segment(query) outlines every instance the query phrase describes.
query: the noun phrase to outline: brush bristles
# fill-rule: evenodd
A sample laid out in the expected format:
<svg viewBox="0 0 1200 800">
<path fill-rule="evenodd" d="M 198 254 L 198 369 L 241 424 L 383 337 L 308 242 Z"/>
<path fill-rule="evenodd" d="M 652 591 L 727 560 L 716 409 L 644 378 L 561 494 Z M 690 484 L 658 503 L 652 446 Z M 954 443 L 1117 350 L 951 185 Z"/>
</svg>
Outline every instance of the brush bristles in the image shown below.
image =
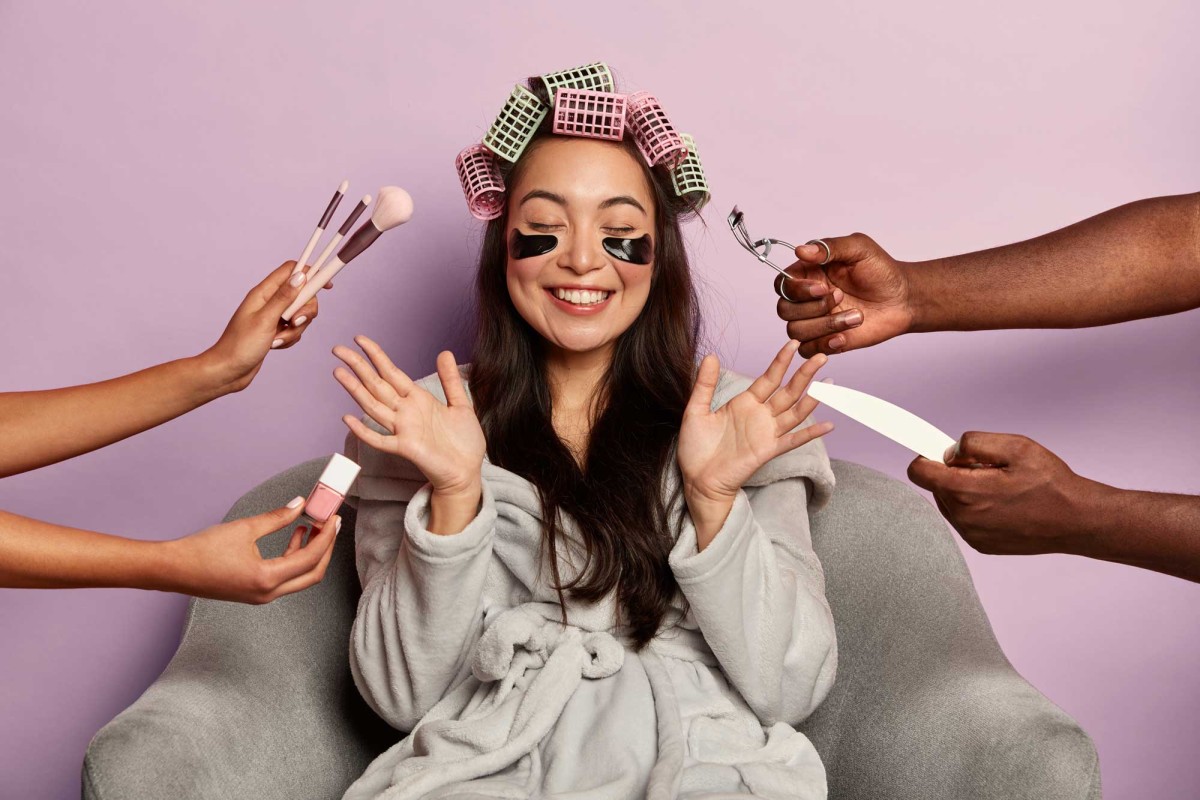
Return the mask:
<svg viewBox="0 0 1200 800">
<path fill-rule="evenodd" d="M 371 215 L 371 222 L 379 231 L 385 231 L 407 222 L 411 218 L 413 211 L 413 202 L 411 197 L 404 189 L 394 186 L 384 186 L 379 191 L 375 207 Z"/>
</svg>

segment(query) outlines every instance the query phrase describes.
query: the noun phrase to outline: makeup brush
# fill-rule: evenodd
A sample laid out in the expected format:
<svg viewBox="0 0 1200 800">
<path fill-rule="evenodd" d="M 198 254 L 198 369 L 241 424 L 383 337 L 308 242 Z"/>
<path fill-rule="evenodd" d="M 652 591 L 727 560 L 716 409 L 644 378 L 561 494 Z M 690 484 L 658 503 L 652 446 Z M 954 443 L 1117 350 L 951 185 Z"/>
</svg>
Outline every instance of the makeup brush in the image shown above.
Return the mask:
<svg viewBox="0 0 1200 800">
<path fill-rule="evenodd" d="M 314 275 L 310 276 L 297 297 L 283 314 L 282 318 L 286 323 L 306 303 L 349 262 L 360 254 L 386 231 L 407 222 L 413 214 L 413 202 L 409 194 L 401 187 L 385 186 L 379 190 L 375 206 L 370 219 L 349 237 L 338 253 Z"/>
<path fill-rule="evenodd" d="M 320 269 L 340 241 L 351 229 L 371 202 L 372 196 L 368 194 L 364 196 L 339 229 L 333 238 L 324 249 L 312 266 L 314 273 Z"/>
<path fill-rule="evenodd" d="M 293 275 L 303 270 L 307 261 L 319 239 L 323 234 L 327 225 L 348 188 L 348 180 L 343 180 L 335 193 L 316 228 L 306 245 L 300 258 L 293 269 Z"/>
</svg>

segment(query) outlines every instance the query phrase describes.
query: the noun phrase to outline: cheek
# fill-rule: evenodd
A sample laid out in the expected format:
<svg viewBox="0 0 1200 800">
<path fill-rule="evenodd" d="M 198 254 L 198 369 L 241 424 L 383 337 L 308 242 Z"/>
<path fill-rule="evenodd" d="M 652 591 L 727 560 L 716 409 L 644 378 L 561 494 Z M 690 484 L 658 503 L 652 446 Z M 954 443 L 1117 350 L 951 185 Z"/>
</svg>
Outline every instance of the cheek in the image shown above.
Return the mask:
<svg viewBox="0 0 1200 800">
<path fill-rule="evenodd" d="M 648 296 L 651 278 L 654 267 L 653 261 L 650 265 L 637 265 L 618 261 L 615 266 L 621 280 L 623 288 L 628 297 L 632 299 L 638 299 L 642 305 Z"/>
</svg>

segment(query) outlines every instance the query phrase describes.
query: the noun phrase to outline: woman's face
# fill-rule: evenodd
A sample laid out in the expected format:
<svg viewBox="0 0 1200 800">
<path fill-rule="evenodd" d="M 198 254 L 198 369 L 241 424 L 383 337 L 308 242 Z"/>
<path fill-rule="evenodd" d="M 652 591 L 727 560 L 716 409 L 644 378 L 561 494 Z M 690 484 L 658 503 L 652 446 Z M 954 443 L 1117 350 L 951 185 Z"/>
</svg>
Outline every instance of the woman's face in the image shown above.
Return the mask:
<svg viewBox="0 0 1200 800">
<path fill-rule="evenodd" d="M 655 211 L 652 190 L 637 160 L 618 143 L 571 137 L 547 137 L 526 155 L 518 181 L 509 191 L 507 285 L 512 300 L 520 315 L 552 345 L 570 352 L 585 353 L 608 347 L 632 324 L 645 305 L 649 291 L 654 249 L 652 240 L 636 241 L 655 232 Z M 522 239 L 529 236 L 554 238 Z"/>
</svg>

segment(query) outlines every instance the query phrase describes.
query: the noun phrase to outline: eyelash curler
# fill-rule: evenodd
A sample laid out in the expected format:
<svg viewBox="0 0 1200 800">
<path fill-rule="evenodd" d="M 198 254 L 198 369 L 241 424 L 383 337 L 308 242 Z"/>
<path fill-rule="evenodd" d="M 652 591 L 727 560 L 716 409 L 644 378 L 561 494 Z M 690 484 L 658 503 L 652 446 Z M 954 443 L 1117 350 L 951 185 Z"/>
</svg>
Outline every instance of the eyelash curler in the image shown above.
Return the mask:
<svg viewBox="0 0 1200 800">
<path fill-rule="evenodd" d="M 795 252 L 796 246 L 782 240 L 771 238 L 766 238 L 755 240 L 751 238 L 745 226 L 743 214 L 736 205 L 727 217 L 727 222 L 735 238 L 742 247 L 755 256 L 757 260 L 775 270 L 781 277 L 776 279 L 774 288 L 777 294 L 783 299 L 789 302 L 799 302 L 787 296 L 783 288 L 786 278 L 791 277 L 783 269 L 768 259 L 773 246 L 778 245 Z M 825 249 L 825 258 L 821 265 L 829 263 L 831 254 L 830 246 L 823 240 L 817 239 L 806 242 L 806 244 L 818 244 Z"/>
</svg>

